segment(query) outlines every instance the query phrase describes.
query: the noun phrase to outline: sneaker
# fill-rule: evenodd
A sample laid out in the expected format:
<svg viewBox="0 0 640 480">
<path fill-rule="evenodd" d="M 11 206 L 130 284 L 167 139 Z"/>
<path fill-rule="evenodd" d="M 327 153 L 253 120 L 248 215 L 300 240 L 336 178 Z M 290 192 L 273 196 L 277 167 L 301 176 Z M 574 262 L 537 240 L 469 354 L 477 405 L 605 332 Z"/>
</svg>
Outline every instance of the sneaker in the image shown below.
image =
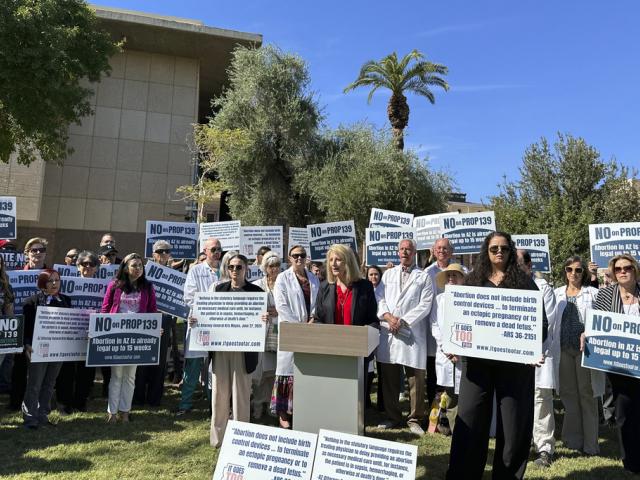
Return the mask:
<svg viewBox="0 0 640 480">
<path fill-rule="evenodd" d="M 376 427 L 384 430 L 389 429 L 395 429 L 399 427 L 399 424 L 390 420 L 387 420 L 382 422 Z"/>
<path fill-rule="evenodd" d="M 422 436 L 426 433 L 425 432 L 422 427 L 419 424 L 411 422 L 408 426 L 411 433 L 418 436 Z"/>
<path fill-rule="evenodd" d="M 535 465 L 542 468 L 546 468 L 550 467 L 553 460 L 553 455 L 546 452 L 540 452 L 538 456 L 534 462 Z"/>
</svg>

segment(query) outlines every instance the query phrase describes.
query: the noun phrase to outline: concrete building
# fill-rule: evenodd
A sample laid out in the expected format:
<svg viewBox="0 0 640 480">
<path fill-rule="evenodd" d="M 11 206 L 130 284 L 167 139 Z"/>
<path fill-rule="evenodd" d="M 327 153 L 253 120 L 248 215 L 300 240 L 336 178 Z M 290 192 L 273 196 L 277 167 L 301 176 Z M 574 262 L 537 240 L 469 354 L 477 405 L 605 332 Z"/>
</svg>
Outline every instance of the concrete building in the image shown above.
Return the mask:
<svg viewBox="0 0 640 480">
<path fill-rule="evenodd" d="M 72 247 L 95 249 L 103 232 L 113 232 L 120 252 L 143 251 L 145 220 L 184 221 L 190 207 L 176 195 L 176 187 L 192 182 L 194 170 L 187 140 L 193 123 L 204 122 L 210 113 L 210 99 L 220 93 L 227 80 L 226 70 L 229 66 L 233 49 L 238 45 L 260 45 L 263 36 L 209 27 L 198 21 L 171 17 L 164 17 L 110 8 L 94 7 L 101 24 L 117 40 L 124 40 L 124 51 L 110 59 L 111 74 L 92 86 L 94 114 L 69 127 L 69 144 L 75 151 L 61 166 L 36 162 L 29 167 L 20 166 L 14 161 L 0 167 L 0 195 L 16 195 L 18 211 L 18 248 L 22 248 L 28 238 L 41 235 L 49 240 L 48 264 L 61 263 L 65 252 Z M 213 205 L 210 217 L 215 220 L 219 206 Z"/>
</svg>

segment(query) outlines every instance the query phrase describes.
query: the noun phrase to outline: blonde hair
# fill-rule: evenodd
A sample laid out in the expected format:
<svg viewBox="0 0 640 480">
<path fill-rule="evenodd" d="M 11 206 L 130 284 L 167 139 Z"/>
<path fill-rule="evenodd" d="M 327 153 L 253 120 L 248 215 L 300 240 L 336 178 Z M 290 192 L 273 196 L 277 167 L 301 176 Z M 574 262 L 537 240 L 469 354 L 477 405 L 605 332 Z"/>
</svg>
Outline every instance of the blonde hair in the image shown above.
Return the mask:
<svg viewBox="0 0 640 480">
<path fill-rule="evenodd" d="M 344 262 L 346 273 L 344 281 L 346 285 L 350 285 L 357 280 L 362 278 L 357 259 L 355 254 L 351 248 L 343 244 L 332 244 L 326 254 L 326 274 L 328 283 L 336 283 L 336 279 L 330 267 L 329 259 L 332 254 L 338 257 Z"/>
<path fill-rule="evenodd" d="M 33 244 L 42 244 L 45 249 L 48 245 L 48 241 L 44 238 L 39 237 L 35 237 L 30 239 L 29 239 L 25 245 L 24 250 L 24 254 L 28 254 Z"/>
<path fill-rule="evenodd" d="M 281 266 L 281 260 L 278 254 L 272 251 L 267 251 L 263 256 L 260 268 L 261 271 L 266 274 L 269 266 L 276 265 Z"/>
<path fill-rule="evenodd" d="M 615 265 L 617 261 L 622 260 L 627 260 L 630 262 L 634 269 L 636 281 L 640 280 L 640 275 L 638 263 L 636 259 L 632 255 L 624 253 L 626 254 L 615 255 L 609 262 L 608 267 L 609 273 L 611 277 L 610 278 L 614 281 L 616 281 L 615 269 Z"/>
</svg>

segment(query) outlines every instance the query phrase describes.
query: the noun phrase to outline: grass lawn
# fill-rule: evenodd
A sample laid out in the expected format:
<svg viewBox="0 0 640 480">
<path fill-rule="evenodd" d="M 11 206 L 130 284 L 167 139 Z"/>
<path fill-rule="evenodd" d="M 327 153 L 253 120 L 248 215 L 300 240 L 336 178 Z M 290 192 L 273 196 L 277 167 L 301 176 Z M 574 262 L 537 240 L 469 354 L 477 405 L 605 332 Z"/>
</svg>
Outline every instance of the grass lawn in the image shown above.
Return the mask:
<svg viewBox="0 0 640 480">
<path fill-rule="evenodd" d="M 128 424 L 106 425 L 106 399 L 91 400 L 89 412 L 63 416 L 53 413 L 51 418 L 59 424 L 55 427 L 45 427 L 33 432 L 23 428 L 20 414 L 6 411 L 7 395 L 0 396 L 0 449 L 3 453 L 0 463 L 0 475 L 2 479 L 109 479 L 211 479 L 217 455 L 216 451 L 209 446 L 209 420 L 205 401 L 199 401 L 191 415 L 177 419 L 170 411 L 178 404 L 179 391 L 170 387 L 166 391 L 165 408 L 154 410 L 134 410 L 132 422 Z M 564 448 L 559 441 L 555 461 L 551 468 L 543 470 L 529 464 L 525 479 L 555 479 L 606 480 L 639 478 L 625 472 L 619 460 L 616 432 L 605 427 L 601 431 L 601 457 L 586 457 Z M 419 447 L 417 479 L 443 479 L 447 467 L 450 437 L 428 434 L 419 439 L 404 430 L 382 431 L 368 427 L 368 435 L 387 440 L 413 443 Z M 367 422 L 375 426 L 381 418 L 375 414 Z M 275 425 L 275 419 L 268 417 L 263 423 Z M 491 464 L 493 442 L 488 455 Z M 490 465 L 484 476 L 490 478 Z"/>
</svg>

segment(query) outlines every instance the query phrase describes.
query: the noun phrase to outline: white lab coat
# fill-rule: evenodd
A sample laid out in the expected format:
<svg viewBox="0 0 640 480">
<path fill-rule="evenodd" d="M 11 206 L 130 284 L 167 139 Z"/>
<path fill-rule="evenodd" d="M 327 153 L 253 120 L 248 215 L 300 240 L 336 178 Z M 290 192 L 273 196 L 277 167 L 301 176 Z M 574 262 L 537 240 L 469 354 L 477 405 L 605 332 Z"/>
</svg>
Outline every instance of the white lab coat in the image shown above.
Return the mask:
<svg viewBox="0 0 640 480">
<path fill-rule="evenodd" d="M 211 285 L 217 283 L 217 271 L 215 271 L 205 262 L 193 266 L 188 272 L 184 287 L 184 302 L 190 308 L 189 317 L 191 317 L 196 293 L 210 291 Z M 208 356 L 208 351 L 190 351 L 189 346 L 192 330 L 187 320 L 184 347 L 184 359 L 203 358 Z"/>
<path fill-rule="evenodd" d="M 543 345 L 543 352 L 545 355 L 545 363 L 535 369 L 535 386 L 538 388 L 550 388 L 557 389 L 559 385 L 560 334 L 560 320 L 556 314 L 556 299 L 553 290 L 546 280 L 539 278 L 533 279 L 541 292 L 542 292 L 544 309 L 548 320 L 547 338 Z"/>
<path fill-rule="evenodd" d="M 304 295 L 292 267 L 291 267 L 278 276 L 274 288 L 274 297 L 276 310 L 278 311 L 278 323 L 287 322 L 306 323 L 308 320 L 305 304 Z M 281 376 L 288 376 L 293 375 L 293 352 L 285 352 L 278 349 L 277 358 L 276 375 Z M 307 277 L 310 282 L 311 295 L 310 298 L 310 314 L 314 313 L 317 296 L 319 289 L 319 282 L 316 276 L 305 270 Z M 279 335 L 281 331 L 279 328 Z"/>
<path fill-rule="evenodd" d="M 429 275 L 417 268 L 412 269 L 403 291 L 400 290 L 401 266 L 397 266 L 384 272 L 381 282 L 385 291 L 378 304 L 378 316 L 380 320 L 380 341 L 376 354 L 378 362 L 403 365 L 422 370 L 426 370 L 427 346 L 427 318 L 433 302 L 433 285 Z M 407 339 L 392 334 L 388 328 L 388 324 L 383 318 L 385 313 L 390 313 L 404 321 L 410 328 L 412 335 Z"/>
<path fill-rule="evenodd" d="M 443 340 L 444 312 L 445 299 L 444 292 L 436 296 L 436 300 L 429 315 L 432 333 L 437 345 L 437 350 L 435 355 L 437 384 L 444 387 L 455 387 L 455 393 L 459 394 L 461 378 L 461 364 L 460 359 L 455 364 L 449 360 L 442 350 Z"/>
<path fill-rule="evenodd" d="M 598 292 L 596 288 L 583 286 L 576 298 L 576 305 L 580 313 L 582 319 L 586 319 L 586 312 L 587 308 L 593 308 Z M 591 383 L 594 397 L 603 396 L 605 389 L 605 373 L 597 370 L 591 369 Z M 561 323 L 563 313 L 567 304 L 566 285 L 555 289 L 554 292 L 556 299 L 556 314 L 558 318 L 558 323 Z M 557 363 L 558 372 L 560 359 L 558 354 Z M 560 327 L 558 330 L 558 337 L 560 334 Z"/>
</svg>

